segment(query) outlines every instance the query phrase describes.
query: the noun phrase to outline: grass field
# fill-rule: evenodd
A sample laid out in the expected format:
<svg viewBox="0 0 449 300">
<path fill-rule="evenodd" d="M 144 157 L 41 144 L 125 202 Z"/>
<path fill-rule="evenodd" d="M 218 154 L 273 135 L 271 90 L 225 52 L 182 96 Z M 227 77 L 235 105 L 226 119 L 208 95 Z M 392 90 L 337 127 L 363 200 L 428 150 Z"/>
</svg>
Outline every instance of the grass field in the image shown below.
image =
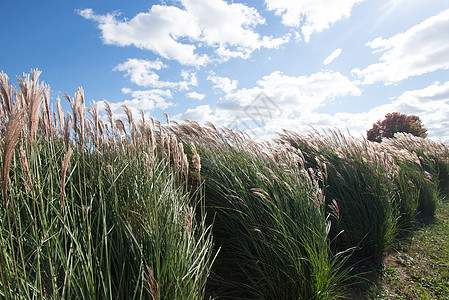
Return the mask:
<svg viewBox="0 0 449 300">
<path fill-rule="evenodd" d="M 18 78 L 18 87 L 11 84 L 7 75 L 0 72 L 1 193 L 0 206 L 0 295 L 4 298 L 45 299 L 332 299 L 348 297 L 348 287 L 365 273 L 375 274 L 365 286 L 367 296 L 392 295 L 429 298 L 447 294 L 446 280 L 447 242 L 445 238 L 447 208 L 438 201 L 449 192 L 449 148 L 446 144 L 405 134 L 399 134 L 381 143 L 374 143 L 333 130 L 303 134 L 286 131 L 270 142 L 256 142 L 241 133 L 209 124 L 202 126 L 193 121 L 179 124 L 148 119 L 142 111 L 137 117 L 128 107 L 122 106 L 127 119 L 117 119 L 106 101 L 104 117 L 96 103 L 86 107 L 83 90 L 79 89 L 73 98 L 64 95 L 73 110 L 64 112 L 58 98 L 53 111 L 48 87 L 38 81 L 40 72 L 34 71 L 29 75 Z M 407 279 L 402 287 L 394 282 L 402 276 Z M 424 230 L 433 231 L 432 239 Z M 422 220 L 433 220 L 427 226 Z"/>
</svg>

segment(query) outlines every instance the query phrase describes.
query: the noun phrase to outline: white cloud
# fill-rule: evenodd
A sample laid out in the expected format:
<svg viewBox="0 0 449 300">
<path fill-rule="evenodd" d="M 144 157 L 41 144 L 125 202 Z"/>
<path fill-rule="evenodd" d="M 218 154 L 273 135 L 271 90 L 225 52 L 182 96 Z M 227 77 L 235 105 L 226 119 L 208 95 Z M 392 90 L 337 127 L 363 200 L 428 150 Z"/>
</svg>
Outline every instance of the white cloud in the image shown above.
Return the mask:
<svg viewBox="0 0 449 300">
<path fill-rule="evenodd" d="M 139 90 L 121 89 L 125 94 L 129 94 L 133 97 L 133 101 L 137 102 L 137 100 L 140 101 L 153 102 L 153 108 L 165 109 L 169 107 L 175 105 L 171 102 L 168 102 L 167 99 L 171 99 L 173 98 L 172 94 L 170 90 L 155 89 L 147 90 Z M 146 110 L 152 110 L 147 107 L 142 107 L 136 106 L 136 109 L 140 110 L 141 109 Z"/>
<path fill-rule="evenodd" d="M 428 137 L 431 138 L 449 142 L 449 81 L 442 84 L 437 82 L 423 89 L 413 90 L 407 91 L 389 103 L 375 107 L 366 112 L 358 113 L 347 113 L 343 112 L 332 115 L 328 114 L 317 114 L 312 112 L 307 119 L 303 114 L 300 118 L 285 120 L 281 126 L 277 126 L 276 130 L 282 128 L 295 129 L 299 128 L 303 132 L 307 130 L 306 125 L 312 125 L 316 128 L 338 128 L 343 130 L 347 127 L 352 135 L 357 136 L 366 136 L 366 133 L 377 120 L 383 120 L 387 113 L 398 112 L 410 115 L 417 115 L 428 130 Z"/>
<path fill-rule="evenodd" d="M 301 27 L 301 31 L 305 41 L 309 42 L 312 34 L 316 32 L 321 32 L 330 27 L 330 25 L 344 18 L 349 18 L 352 8 L 355 4 L 365 1 L 363 0 L 341 0 L 337 1 L 331 0 L 265 0 L 268 10 L 275 11 L 275 14 L 282 16 L 282 23 L 287 26 L 294 27 Z"/>
<path fill-rule="evenodd" d="M 87 19 L 92 20 L 98 23 L 98 27 L 102 32 L 102 39 L 105 44 L 121 46 L 134 46 L 141 49 L 150 50 L 164 58 L 169 59 L 174 59 L 185 65 L 205 65 L 209 60 L 208 55 L 199 55 L 196 51 L 196 46 L 188 43 L 183 43 L 178 41 L 181 37 L 194 38 L 198 38 L 201 33 L 193 16 L 183 10 L 173 6 L 153 5 L 149 11 L 145 13 L 140 13 L 130 20 L 118 20 L 116 14 L 96 15 L 91 8 L 78 11 L 81 16 Z"/>
<path fill-rule="evenodd" d="M 419 24 L 412 27 L 406 31 L 398 34 L 388 39 L 384 39 L 380 36 L 366 44 L 372 48 L 377 52 L 383 52 L 379 63 L 372 64 L 361 70 L 356 68 L 351 72 L 362 79 L 364 84 L 370 84 L 376 82 L 382 81 L 388 84 L 402 80 L 412 76 L 416 76 L 441 69 L 449 69 L 449 9 L 425 20 Z"/>
<path fill-rule="evenodd" d="M 325 71 L 299 77 L 283 75 L 280 71 L 276 71 L 258 81 L 258 84 L 269 97 L 275 99 L 277 105 L 282 106 L 281 108 L 286 112 L 301 112 L 313 110 L 323 105 L 328 101 L 338 97 L 349 95 L 360 95 L 361 92 L 357 86 L 346 77 L 338 72 Z"/>
<path fill-rule="evenodd" d="M 230 78 L 226 77 L 221 77 L 214 74 L 216 73 L 211 72 L 211 74 L 206 78 L 215 84 L 214 87 L 215 89 L 219 89 L 226 93 L 230 93 L 231 92 L 237 88 L 238 82 L 237 80 L 231 80 Z"/>
<path fill-rule="evenodd" d="M 152 61 L 137 59 L 128 59 L 127 61 L 116 66 L 113 70 L 120 71 L 125 71 L 131 82 L 143 87 L 164 88 L 169 88 L 183 90 L 188 90 L 192 86 L 196 86 L 198 83 L 195 73 L 182 70 L 181 75 L 184 80 L 176 82 L 165 81 L 161 81 L 159 75 L 152 70 L 159 70 L 168 67 L 159 60 Z"/>
<path fill-rule="evenodd" d="M 194 120 L 200 124 L 204 124 L 206 122 L 211 122 L 216 125 L 219 126 L 223 122 L 219 122 L 210 105 L 201 105 L 191 109 L 187 109 L 184 113 L 173 116 L 172 119 L 175 121 L 190 120 Z"/>
<path fill-rule="evenodd" d="M 288 76 L 276 71 L 258 81 L 257 86 L 250 88 L 244 88 L 227 94 L 213 107 L 202 105 L 177 116 L 178 119 L 189 119 L 193 117 L 200 121 L 210 121 L 219 126 L 229 126 L 233 129 L 237 127 L 252 135 L 262 136 L 262 132 L 268 133 L 278 131 L 284 126 L 295 126 L 294 129 L 306 127 L 317 122 L 315 110 L 338 97 L 360 95 L 361 91 L 348 78 L 337 72 L 320 72 L 306 76 Z M 329 118 L 323 116 L 319 120 L 330 122 Z"/>
<path fill-rule="evenodd" d="M 162 109 L 162 110 L 174 105 L 175 104 L 167 100 L 174 98 L 170 90 L 155 89 L 147 90 L 132 90 L 128 88 L 122 88 L 122 93 L 130 95 L 133 98 L 113 103 L 110 103 L 111 109 L 114 115 L 114 119 L 125 119 L 126 117 L 122 106 L 125 105 L 131 110 L 135 117 L 141 110 L 149 116 L 148 113 L 156 109 Z M 100 110 L 104 110 L 104 101 L 100 101 L 98 102 Z"/>
<path fill-rule="evenodd" d="M 341 54 L 342 50 L 342 49 L 339 48 L 334 51 L 323 61 L 323 65 L 327 65 L 329 64 L 333 61 Z"/>
<path fill-rule="evenodd" d="M 220 60 L 225 60 L 235 57 L 247 58 L 255 50 L 262 48 L 276 48 L 289 40 L 289 36 L 274 38 L 270 36 L 261 36 L 253 29 L 258 25 L 266 23 L 265 19 L 261 17 L 257 10 L 239 3 L 228 3 L 222 0 L 180 0 L 181 7 L 164 5 L 153 5 L 148 12 L 141 12 L 131 19 L 118 20 L 117 14 L 96 15 L 92 9 L 77 10 L 78 14 L 87 19 L 97 22 L 99 28 L 102 32 L 103 43 L 121 46 L 133 46 L 152 51 L 163 58 L 175 60 L 184 65 L 194 65 L 198 66 L 207 64 L 212 58 L 205 54 L 198 53 L 200 48 L 209 47 L 215 50 Z"/>
<path fill-rule="evenodd" d="M 205 95 L 197 92 L 195 91 L 189 93 L 187 93 L 186 96 L 192 99 L 201 100 L 203 100 L 205 97 Z"/>
</svg>

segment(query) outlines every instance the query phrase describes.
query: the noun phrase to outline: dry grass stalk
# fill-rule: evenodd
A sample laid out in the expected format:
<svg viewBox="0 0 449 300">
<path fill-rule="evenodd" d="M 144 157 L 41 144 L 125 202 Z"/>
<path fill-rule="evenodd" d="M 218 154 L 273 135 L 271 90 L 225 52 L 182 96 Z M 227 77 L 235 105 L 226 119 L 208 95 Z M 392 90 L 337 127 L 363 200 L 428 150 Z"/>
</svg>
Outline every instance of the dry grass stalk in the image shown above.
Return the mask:
<svg viewBox="0 0 449 300">
<path fill-rule="evenodd" d="M 140 110 L 139 115 L 140 113 L 140 121 L 138 126 L 139 128 L 142 139 L 142 141 L 145 145 L 149 145 L 146 143 L 150 143 L 150 132 L 149 132 L 151 129 L 150 125 L 146 122 L 145 118 L 145 114 L 143 110 Z"/>
<path fill-rule="evenodd" d="M 27 181 L 25 181 L 25 185 L 28 191 L 32 190 L 33 186 L 33 182 L 32 181 L 30 172 L 29 168 L 25 151 L 22 147 L 20 147 L 21 161 L 23 168 L 25 172 L 26 178 L 27 176 Z"/>
<path fill-rule="evenodd" d="M 124 124 L 122 120 L 118 119 L 116 120 L 115 121 L 115 126 L 119 131 L 122 137 L 124 137 L 126 134 L 126 129 Z"/>
<path fill-rule="evenodd" d="M 184 175 L 185 179 L 185 182 L 188 182 L 189 170 L 189 164 L 187 156 L 184 151 L 183 145 L 180 141 L 178 144 L 180 149 L 179 152 L 180 154 L 181 152 L 181 171 Z"/>
<path fill-rule="evenodd" d="M 9 177 L 9 173 L 11 161 L 12 157 L 14 153 L 14 149 L 17 143 L 26 121 L 26 109 L 22 108 L 13 115 L 6 126 L 6 130 L 5 134 L 3 150 L 3 157 L 2 180 L 2 189 L 4 198 L 7 203 L 7 192 Z"/>
<path fill-rule="evenodd" d="M 46 135 L 49 136 L 51 135 L 53 130 L 52 129 L 51 115 L 50 104 L 50 91 L 48 86 L 44 86 L 43 97 L 44 95 L 44 104 L 42 114 L 43 112 L 43 118 L 42 116 L 43 124 L 43 128 Z"/>
<path fill-rule="evenodd" d="M 197 172 L 200 173 L 201 167 L 201 162 L 199 154 L 198 155 L 197 150 L 195 144 L 192 142 L 190 142 L 193 153 L 192 164 L 193 169 Z"/>
<path fill-rule="evenodd" d="M 192 236 L 191 235 L 193 231 L 193 209 L 192 207 L 188 207 L 187 210 L 188 211 L 184 213 L 185 229 L 188 235 L 188 236 Z"/>
<path fill-rule="evenodd" d="M 98 145 L 99 141 L 99 115 L 98 104 L 94 101 L 92 101 L 91 108 L 89 108 L 87 109 L 93 120 L 93 127 L 94 131 L 93 136 L 93 140 L 94 140 L 96 145 Z"/>
<path fill-rule="evenodd" d="M 4 72 L 0 72 L 0 96 L 2 107 L 3 114 L 7 117 L 9 117 L 12 111 L 12 107 L 13 87 L 9 82 L 9 78 Z"/>
<path fill-rule="evenodd" d="M 170 120 L 167 113 L 163 112 L 165 113 L 163 113 L 166 119 L 167 125 L 169 128 L 170 126 Z"/>
<path fill-rule="evenodd" d="M 270 199 L 270 197 L 268 193 L 264 190 L 259 188 L 251 188 L 252 193 L 257 196 L 261 197 L 265 199 Z"/>
<path fill-rule="evenodd" d="M 57 136 L 58 132 L 57 130 L 58 126 L 58 120 L 56 114 L 56 110 L 55 112 L 52 108 L 52 123 L 54 136 Z"/>
<path fill-rule="evenodd" d="M 64 143 L 67 149 L 69 148 L 70 142 L 70 125 L 73 119 L 72 118 L 71 114 L 67 112 L 66 116 L 65 117 L 63 132 Z"/>
<path fill-rule="evenodd" d="M 146 284 L 144 285 L 145 289 L 149 292 L 152 297 L 153 300 L 159 300 L 159 290 L 157 282 L 155 278 L 154 277 L 152 269 L 148 266 L 147 265 L 147 269 L 148 273 L 145 273 L 145 282 Z"/>
<path fill-rule="evenodd" d="M 59 97 L 56 100 L 56 104 L 58 117 L 60 130 L 60 133 L 63 133 L 64 131 L 64 113 L 61 105 L 61 101 Z"/>
<path fill-rule="evenodd" d="M 106 131 L 105 125 L 104 124 L 102 120 L 100 118 L 98 121 L 98 127 L 99 137 L 101 142 L 104 143 L 104 135 Z"/>
<path fill-rule="evenodd" d="M 78 103 L 77 106 L 77 111 L 79 118 L 79 125 L 80 127 L 79 132 L 81 143 L 81 145 L 84 145 L 85 127 L 86 122 L 85 121 L 86 116 L 85 113 L 85 108 L 84 91 L 82 88 L 78 88 L 75 98 L 75 102 Z"/>
<path fill-rule="evenodd" d="M 66 174 L 70 159 L 73 152 L 70 145 L 66 154 L 63 159 L 61 166 L 61 192 L 60 190 L 61 196 L 61 206 L 64 212 L 65 187 Z"/>
<path fill-rule="evenodd" d="M 31 73 L 31 80 L 29 75 L 25 75 L 18 79 L 18 83 L 20 88 L 20 93 L 19 97 L 25 104 L 27 106 L 29 135 L 31 141 L 33 141 L 36 137 L 37 130 L 39 121 L 39 117 L 40 107 L 42 100 L 42 96 L 44 92 L 45 88 L 43 84 L 39 84 L 38 79 L 42 71 L 34 70 Z"/>
<path fill-rule="evenodd" d="M 106 114 L 111 127 L 111 131 L 114 131 L 114 122 L 113 113 L 110 105 L 108 101 L 106 100 L 104 100 Z"/>
<path fill-rule="evenodd" d="M 137 147 L 136 132 L 136 125 L 134 121 L 133 115 L 131 109 L 126 106 L 123 103 L 122 108 L 126 115 L 128 120 L 128 126 L 131 137 L 131 139 L 132 143 L 135 148 Z"/>
<path fill-rule="evenodd" d="M 331 203 L 327 206 L 330 208 L 330 216 L 334 217 L 337 220 L 341 219 L 340 218 L 340 209 L 338 205 L 338 204 L 334 198 Z"/>
<path fill-rule="evenodd" d="M 73 126 L 76 132 L 78 122 L 77 111 L 77 109 L 75 101 L 73 101 L 67 93 L 64 93 L 63 96 L 69 103 L 72 109 L 72 112 L 73 116 L 71 117 L 73 124 Z M 68 114 L 71 114 L 67 112 L 65 112 Z M 68 121 L 66 120 L 65 120 L 66 122 Z M 66 130 L 65 128 L 64 130 Z"/>
</svg>

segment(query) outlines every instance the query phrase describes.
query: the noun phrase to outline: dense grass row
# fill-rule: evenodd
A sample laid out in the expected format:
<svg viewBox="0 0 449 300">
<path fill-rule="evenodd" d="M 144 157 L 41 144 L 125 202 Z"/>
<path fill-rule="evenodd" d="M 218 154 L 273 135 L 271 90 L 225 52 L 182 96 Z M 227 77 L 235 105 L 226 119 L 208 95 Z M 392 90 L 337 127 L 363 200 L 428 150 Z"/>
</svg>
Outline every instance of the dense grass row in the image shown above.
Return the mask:
<svg viewBox="0 0 449 300">
<path fill-rule="evenodd" d="M 40 116 L 35 117 L 31 108 L 41 105 L 41 86 L 36 81 L 38 73 L 34 73 L 32 79 L 24 78 L 20 83 L 21 90 L 8 100 L 11 110 L 3 106 L 2 153 L 2 199 L 0 203 L 1 233 L 1 295 L 7 298 L 90 299 L 194 299 L 203 297 L 212 259 L 212 238 L 210 228 L 205 223 L 205 214 L 195 213 L 200 199 L 183 183 L 187 168 L 181 144 L 161 133 L 158 141 L 150 137 L 149 124 L 142 123 L 140 138 L 131 141 L 114 129 L 107 138 L 94 113 L 92 120 L 87 121 L 84 114 L 84 101 L 81 89 L 72 101 L 73 118 L 67 113 L 58 128 L 45 120 L 49 102 L 43 102 Z M 2 88 L 7 87 L 3 76 Z M 37 130 L 32 124 L 38 124 Z"/>
<path fill-rule="evenodd" d="M 401 134 L 380 144 L 346 136 L 336 131 L 303 135 L 285 130 L 274 142 L 257 143 L 240 133 L 217 129 L 211 124 L 204 128 L 193 122 L 163 126 L 155 120 L 146 120 L 143 112 L 137 124 L 130 109 L 123 107 L 128 120 L 117 120 L 107 102 L 105 118 L 101 118 L 96 104 L 86 108 L 82 89 L 72 98 L 65 96 L 72 108 L 71 113 L 63 111 L 58 98 L 55 111 L 51 110 L 48 89 L 38 82 L 39 72 L 18 79 L 18 88 L 14 88 L 5 74 L 0 73 L 1 163 L 2 198 L 0 202 L 0 294 L 5 298 L 74 299 L 78 298 L 187 299 L 219 298 L 232 299 L 333 299 L 341 296 L 348 277 L 345 261 L 350 255 L 362 258 L 381 258 L 394 241 L 413 229 L 417 216 L 434 214 L 439 194 L 449 192 L 449 147 L 445 144 Z"/>
</svg>

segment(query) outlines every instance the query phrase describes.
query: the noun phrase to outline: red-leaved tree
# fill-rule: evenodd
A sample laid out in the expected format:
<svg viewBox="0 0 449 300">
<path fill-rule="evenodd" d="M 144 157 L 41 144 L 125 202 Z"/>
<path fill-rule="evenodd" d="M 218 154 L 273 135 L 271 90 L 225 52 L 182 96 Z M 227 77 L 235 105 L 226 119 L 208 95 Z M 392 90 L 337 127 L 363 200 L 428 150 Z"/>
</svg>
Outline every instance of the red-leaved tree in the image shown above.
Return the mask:
<svg viewBox="0 0 449 300">
<path fill-rule="evenodd" d="M 373 128 L 367 131 L 367 139 L 371 141 L 380 142 L 382 141 L 382 138 L 389 138 L 393 137 L 395 133 L 399 132 L 410 133 L 416 136 L 425 138 L 427 136 L 426 129 L 423 125 L 419 117 L 410 114 L 410 116 L 396 112 L 388 113 L 383 121 L 380 120 L 373 124 Z"/>
</svg>

